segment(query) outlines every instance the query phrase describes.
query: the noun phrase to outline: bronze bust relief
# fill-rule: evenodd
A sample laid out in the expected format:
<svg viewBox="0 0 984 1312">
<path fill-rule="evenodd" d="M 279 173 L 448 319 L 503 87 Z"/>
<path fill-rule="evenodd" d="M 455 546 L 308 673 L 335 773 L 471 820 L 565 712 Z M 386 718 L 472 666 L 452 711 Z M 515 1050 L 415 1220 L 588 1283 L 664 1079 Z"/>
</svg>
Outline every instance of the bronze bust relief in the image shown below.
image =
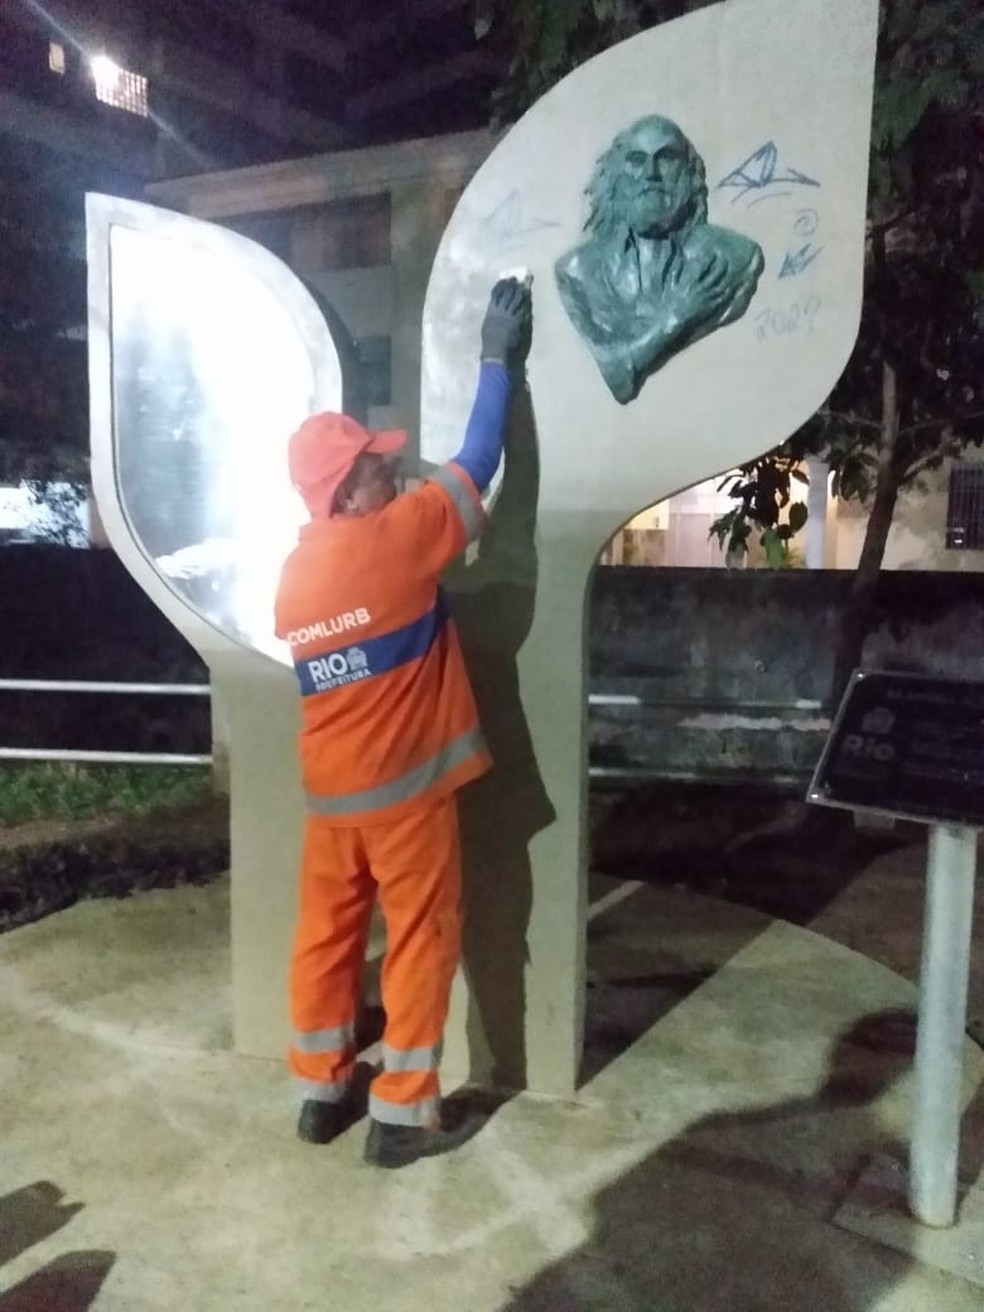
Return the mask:
<svg viewBox="0 0 984 1312">
<path fill-rule="evenodd" d="M 587 343 L 613 396 L 623 405 L 637 397 L 645 380 L 679 351 L 742 316 L 748 308 L 765 264 L 760 246 L 740 233 L 708 224 L 704 163 L 694 146 L 673 122 L 649 115 L 619 134 L 599 161 L 587 190 L 591 208 L 585 227 L 588 239 L 556 261 L 556 282 L 568 316 Z"/>
</svg>

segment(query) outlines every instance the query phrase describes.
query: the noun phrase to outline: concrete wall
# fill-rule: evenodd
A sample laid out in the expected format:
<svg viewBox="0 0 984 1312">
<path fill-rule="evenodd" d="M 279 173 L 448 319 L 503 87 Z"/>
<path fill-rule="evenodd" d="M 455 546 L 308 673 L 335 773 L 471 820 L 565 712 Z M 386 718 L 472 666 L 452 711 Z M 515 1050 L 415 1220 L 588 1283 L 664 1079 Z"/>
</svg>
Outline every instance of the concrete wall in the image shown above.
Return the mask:
<svg viewBox="0 0 984 1312">
<path fill-rule="evenodd" d="M 9 678 L 207 682 L 207 669 L 203 661 L 132 578 L 114 552 L 106 550 L 79 550 L 50 546 L 7 545 L 0 549 L 0 675 Z"/>
<path fill-rule="evenodd" d="M 821 706 L 827 698 L 838 615 L 853 576 L 843 571 L 779 571 L 659 570 L 600 567 L 595 575 L 590 616 L 591 695 L 609 700 L 591 707 L 591 763 L 598 778 L 617 782 L 646 771 L 680 778 L 759 778 L 798 783 L 812 770 L 830 724 Z M 883 573 L 863 659 L 872 666 L 925 668 L 957 677 L 984 680 L 984 574 Z"/>
<path fill-rule="evenodd" d="M 590 757 L 596 780 L 617 782 L 645 770 L 668 776 L 801 780 L 814 764 L 828 725 L 820 706 L 827 694 L 836 621 L 852 576 L 840 571 L 741 571 L 602 567 L 596 571 L 591 592 L 589 638 L 592 697 L 614 699 L 590 706 Z M 208 675 L 199 657 L 136 585 L 112 552 L 11 546 L 0 551 L 0 676 L 204 682 Z M 866 660 L 883 664 L 925 663 L 944 674 L 984 679 L 984 575 L 908 572 L 882 575 Z M 39 730 L 52 731 L 51 715 L 35 701 Z"/>
<path fill-rule="evenodd" d="M 208 683 L 208 672 L 199 657 L 136 584 L 113 552 L 11 545 L 0 548 L 0 677 L 15 680 L 74 680 L 100 682 Z M 192 697 L 16 692 L 0 691 L 0 746 L 12 748 L 178 752 L 198 755 L 210 752 L 211 733 L 208 698 Z"/>
</svg>

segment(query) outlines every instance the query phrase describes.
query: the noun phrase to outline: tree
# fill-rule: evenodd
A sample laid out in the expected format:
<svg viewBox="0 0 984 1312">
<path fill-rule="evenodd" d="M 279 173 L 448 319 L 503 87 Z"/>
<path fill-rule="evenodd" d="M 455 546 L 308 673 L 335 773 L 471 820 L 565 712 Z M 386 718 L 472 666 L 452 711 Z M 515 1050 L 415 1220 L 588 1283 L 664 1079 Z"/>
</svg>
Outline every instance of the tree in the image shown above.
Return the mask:
<svg viewBox="0 0 984 1312">
<path fill-rule="evenodd" d="M 88 480 L 87 444 L 88 416 L 86 345 L 83 332 L 86 316 L 85 266 L 81 254 L 75 255 L 78 227 L 72 203 L 54 191 L 42 188 L 27 170 L 0 147 L 0 322 L 0 484 L 27 483 L 33 500 L 48 506 L 53 538 L 61 541 L 67 522 L 64 512 L 76 493 L 83 494 Z M 67 484 L 75 489 L 49 506 L 48 484 Z"/>
<path fill-rule="evenodd" d="M 727 485 L 737 504 L 711 528 L 731 555 L 744 553 L 753 529 L 758 531 L 770 563 L 782 563 L 792 536 L 806 523 L 806 505 L 793 499 L 793 480 L 805 478 L 799 465 L 808 454 L 820 455 L 833 469 L 835 495 L 864 502 L 870 510 L 865 541 L 840 624 L 830 698 L 836 701 L 859 660 L 898 492 L 969 445 L 984 442 L 984 79 L 984 15 L 977 0 L 882 0 L 872 141 L 865 293 L 859 339 L 846 371 L 822 410 L 783 446 L 745 465 Z M 479 6 L 479 28 L 515 44 L 510 74 L 497 105 L 501 112 L 520 109 L 573 67 L 613 41 L 702 6 L 703 0 L 563 0 L 487 0 Z"/>
<path fill-rule="evenodd" d="M 475 0 L 475 31 L 479 39 L 488 39 L 507 53 L 510 62 L 507 77 L 494 96 L 493 113 L 497 122 L 512 122 L 557 81 L 596 53 L 647 28 L 703 7 L 714 0 Z"/>
<path fill-rule="evenodd" d="M 836 703 L 861 657 L 875 589 L 900 491 L 966 448 L 984 442 L 984 98 L 984 17 L 974 0 L 883 0 L 874 105 L 864 301 L 858 342 L 842 378 L 819 413 L 778 450 L 743 467 L 728 488 L 738 505 L 711 528 L 724 547 L 739 553 L 756 525 L 767 549 L 777 542 L 779 553 L 806 519 L 806 506 L 791 499 L 793 478 L 803 478 L 799 462 L 812 453 L 828 463 L 834 474 L 834 495 L 863 503 L 870 512 L 860 558 L 841 618 L 830 698 Z M 790 506 L 788 525 L 778 523 L 781 509 Z"/>
</svg>

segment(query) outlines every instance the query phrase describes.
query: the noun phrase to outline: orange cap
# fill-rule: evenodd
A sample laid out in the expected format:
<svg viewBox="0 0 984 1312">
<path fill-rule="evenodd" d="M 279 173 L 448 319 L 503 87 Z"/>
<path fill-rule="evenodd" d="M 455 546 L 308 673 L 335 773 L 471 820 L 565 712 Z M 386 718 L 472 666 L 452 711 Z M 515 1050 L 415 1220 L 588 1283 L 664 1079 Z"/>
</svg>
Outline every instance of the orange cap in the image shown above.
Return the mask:
<svg viewBox="0 0 984 1312">
<path fill-rule="evenodd" d="M 359 455 L 365 452 L 385 455 L 400 451 L 408 438 L 404 430 L 370 431 L 350 417 L 337 412 L 322 412 L 308 417 L 288 441 L 288 464 L 291 481 L 301 494 L 310 510 L 314 502 L 322 513 L 329 513 L 337 490 Z"/>
</svg>

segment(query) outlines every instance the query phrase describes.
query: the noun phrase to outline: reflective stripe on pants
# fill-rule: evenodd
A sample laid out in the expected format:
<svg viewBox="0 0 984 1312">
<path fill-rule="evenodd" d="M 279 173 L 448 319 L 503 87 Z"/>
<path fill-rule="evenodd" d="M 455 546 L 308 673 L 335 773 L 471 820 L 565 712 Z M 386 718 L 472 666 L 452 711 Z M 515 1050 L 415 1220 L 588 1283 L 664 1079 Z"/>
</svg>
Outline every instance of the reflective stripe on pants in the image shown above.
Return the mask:
<svg viewBox="0 0 984 1312">
<path fill-rule="evenodd" d="M 377 893 L 386 924 L 387 946 L 381 981 L 386 1023 L 383 1047 L 384 1068 L 370 1089 L 370 1112 L 378 1120 L 401 1125 L 425 1124 L 436 1116 L 439 1096 L 438 1063 L 453 977 L 460 957 L 460 860 L 456 800 L 452 798 L 417 809 L 394 823 L 336 828 L 324 816 L 308 816 L 301 878 L 300 909 L 291 974 L 292 1023 L 295 1034 L 288 1061 L 302 1096 L 334 1101 L 333 1091 L 351 1080 L 356 1054 L 349 1037 L 357 1009 L 371 908 Z"/>
</svg>

